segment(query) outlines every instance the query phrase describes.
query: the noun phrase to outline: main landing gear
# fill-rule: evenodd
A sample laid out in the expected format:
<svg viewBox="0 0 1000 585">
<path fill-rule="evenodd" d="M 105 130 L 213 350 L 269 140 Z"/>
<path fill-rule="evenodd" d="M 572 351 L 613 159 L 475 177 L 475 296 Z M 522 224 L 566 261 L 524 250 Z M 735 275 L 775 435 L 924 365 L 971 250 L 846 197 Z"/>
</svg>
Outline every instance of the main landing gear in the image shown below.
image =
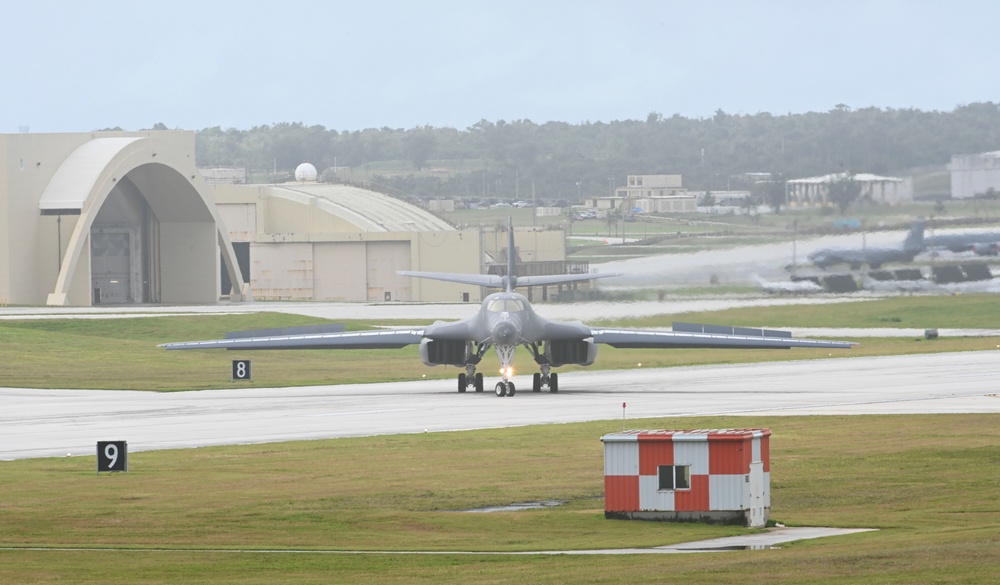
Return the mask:
<svg viewBox="0 0 1000 585">
<path fill-rule="evenodd" d="M 541 392 L 543 387 L 547 387 L 550 393 L 554 393 L 558 392 L 558 373 L 551 373 L 551 364 L 550 357 L 547 352 L 540 351 L 537 344 L 533 343 L 527 347 L 532 354 L 541 371 L 533 375 L 533 383 L 532 388 L 533 392 Z"/>
<path fill-rule="evenodd" d="M 532 388 L 533 392 L 541 392 L 543 388 L 547 386 L 550 393 L 554 393 L 558 392 L 558 374 L 545 372 L 541 373 L 535 373 L 533 376 L 533 383 Z M 549 369 L 543 365 L 543 370 L 547 370 Z"/>
<path fill-rule="evenodd" d="M 483 392 L 484 390 L 483 373 L 474 373 L 471 375 L 464 373 L 460 373 L 458 376 L 458 392 L 465 393 L 470 386 L 477 392 Z"/>
<path fill-rule="evenodd" d="M 540 392 L 546 387 L 550 393 L 558 393 L 558 373 L 533 373 L 532 388 L 532 392 Z M 465 393 L 469 388 L 473 388 L 477 392 L 484 392 L 483 374 L 477 372 L 471 375 L 464 373 L 458 374 L 458 392 Z M 500 380 L 495 387 L 495 393 L 497 397 L 514 396 L 517 391 L 513 382 L 505 380 Z"/>
<path fill-rule="evenodd" d="M 457 388 L 459 393 L 465 393 L 471 388 L 478 392 L 484 392 L 483 374 L 476 370 L 484 352 L 490 346 L 483 344 L 473 353 L 470 348 L 466 353 L 465 372 L 457 375 Z M 541 371 L 533 374 L 532 385 L 532 392 L 540 392 L 545 388 L 551 393 L 558 393 L 558 374 L 551 371 L 551 364 L 549 358 L 540 351 L 535 343 L 529 346 Z M 505 378 L 495 384 L 495 393 L 497 397 L 514 396 L 516 391 L 514 383 Z M 502 346 L 497 348 L 498 356 L 502 363 L 512 363 L 514 346 Z"/>
<path fill-rule="evenodd" d="M 467 344 L 465 366 L 465 373 L 458 374 L 458 393 L 464 393 L 471 387 L 477 392 L 484 392 L 483 374 L 476 372 L 476 367 L 488 347 L 487 345 L 481 345 L 476 352 L 472 352 L 471 344 Z"/>
</svg>

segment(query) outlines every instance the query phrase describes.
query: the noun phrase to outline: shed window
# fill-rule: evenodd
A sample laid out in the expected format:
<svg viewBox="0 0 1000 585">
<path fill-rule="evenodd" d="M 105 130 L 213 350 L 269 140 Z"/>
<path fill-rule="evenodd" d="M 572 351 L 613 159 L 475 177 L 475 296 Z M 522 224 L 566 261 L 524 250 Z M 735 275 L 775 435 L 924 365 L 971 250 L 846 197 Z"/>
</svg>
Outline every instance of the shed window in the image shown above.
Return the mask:
<svg viewBox="0 0 1000 585">
<path fill-rule="evenodd" d="M 659 484 L 658 488 L 660 491 L 683 490 L 690 489 L 690 465 L 676 465 L 674 466 L 658 466 L 658 476 Z"/>
</svg>

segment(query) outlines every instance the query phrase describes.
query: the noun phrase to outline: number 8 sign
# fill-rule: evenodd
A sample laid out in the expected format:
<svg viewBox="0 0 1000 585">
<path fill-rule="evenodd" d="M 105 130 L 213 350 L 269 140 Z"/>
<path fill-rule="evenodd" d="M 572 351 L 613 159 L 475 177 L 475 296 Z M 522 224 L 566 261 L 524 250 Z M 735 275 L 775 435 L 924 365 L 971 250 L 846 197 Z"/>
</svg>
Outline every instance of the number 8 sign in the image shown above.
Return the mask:
<svg viewBox="0 0 1000 585">
<path fill-rule="evenodd" d="M 234 381 L 243 380 L 252 380 L 251 371 L 251 360 L 232 360 L 232 378 Z"/>
<path fill-rule="evenodd" d="M 97 472 L 128 472 L 127 457 L 127 441 L 97 441 Z"/>
</svg>

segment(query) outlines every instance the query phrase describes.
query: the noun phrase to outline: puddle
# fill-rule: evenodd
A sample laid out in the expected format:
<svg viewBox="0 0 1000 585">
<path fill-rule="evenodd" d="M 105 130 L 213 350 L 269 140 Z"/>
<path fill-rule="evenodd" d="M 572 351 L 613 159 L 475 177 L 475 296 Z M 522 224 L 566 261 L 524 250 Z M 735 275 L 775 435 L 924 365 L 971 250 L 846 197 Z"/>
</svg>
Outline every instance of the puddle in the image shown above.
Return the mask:
<svg viewBox="0 0 1000 585">
<path fill-rule="evenodd" d="M 656 547 L 658 551 L 675 553 L 706 552 L 714 552 L 781 549 L 781 544 L 793 541 L 850 534 L 870 531 L 874 529 L 850 529 L 811 527 L 782 527 L 770 528 L 760 533 L 728 537 L 676 544 L 663 547 Z"/>
<path fill-rule="evenodd" d="M 465 510 L 459 510 L 459 512 L 478 513 L 486 513 L 512 511 L 520 511 L 524 510 L 556 507 L 565 504 L 567 501 L 555 500 L 543 501 L 519 503 L 510 504 L 505 506 L 486 507 L 482 508 Z"/>
<path fill-rule="evenodd" d="M 677 549 L 686 552 L 717 552 L 734 551 L 757 550 L 765 550 L 780 549 L 780 547 L 769 545 L 734 545 L 732 546 L 706 547 Z"/>
</svg>

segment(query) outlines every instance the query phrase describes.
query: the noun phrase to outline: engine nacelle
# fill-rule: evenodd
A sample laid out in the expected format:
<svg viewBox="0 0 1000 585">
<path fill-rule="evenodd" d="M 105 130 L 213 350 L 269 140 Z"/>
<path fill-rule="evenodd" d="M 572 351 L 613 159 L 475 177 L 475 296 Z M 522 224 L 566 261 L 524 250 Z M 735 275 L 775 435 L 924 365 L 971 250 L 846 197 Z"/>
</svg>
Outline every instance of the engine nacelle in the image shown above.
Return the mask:
<svg viewBox="0 0 1000 585">
<path fill-rule="evenodd" d="M 420 344 L 419 350 L 419 354 L 424 364 L 428 366 L 441 365 L 466 366 L 467 361 L 467 342 L 456 340 L 439 340 L 423 339 Z"/>
<path fill-rule="evenodd" d="M 550 360 L 551 366 L 555 367 L 572 364 L 588 366 L 593 364 L 596 359 L 598 346 L 591 340 L 572 340 L 568 341 L 558 340 L 547 341 L 546 355 Z"/>
</svg>

